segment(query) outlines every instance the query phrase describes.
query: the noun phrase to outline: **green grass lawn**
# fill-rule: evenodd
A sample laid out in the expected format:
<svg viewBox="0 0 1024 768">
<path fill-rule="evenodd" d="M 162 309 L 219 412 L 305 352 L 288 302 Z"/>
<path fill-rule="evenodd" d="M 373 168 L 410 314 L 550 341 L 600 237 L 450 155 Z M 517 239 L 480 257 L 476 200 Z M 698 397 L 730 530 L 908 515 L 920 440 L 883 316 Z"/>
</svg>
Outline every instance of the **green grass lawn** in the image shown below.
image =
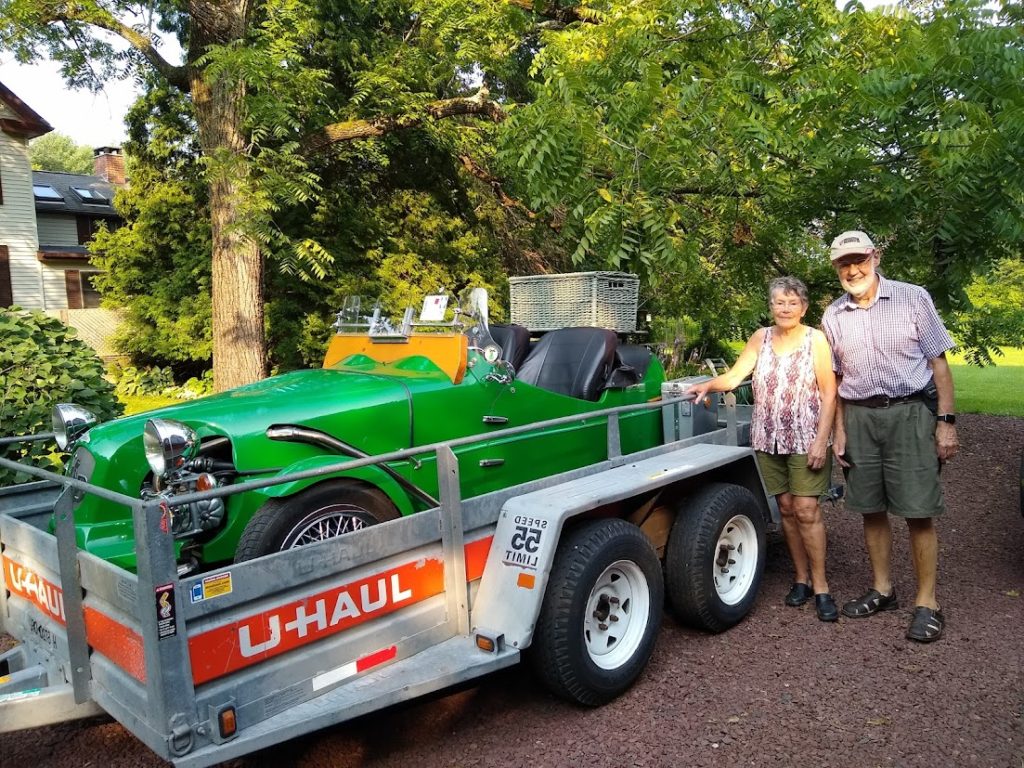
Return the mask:
<svg viewBox="0 0 1024 768">
<path fill-rule="evenodd" d="M 1004 356 L 995 358 L 996 365 L 983 368 L 968 365 L 959 354 L 950 356 L 950 362 L 955 384 L 956 408 L 958 412 L 1004 415 L 1024 418 L 1024 348 L 1001 347 Z"/>
</svg>

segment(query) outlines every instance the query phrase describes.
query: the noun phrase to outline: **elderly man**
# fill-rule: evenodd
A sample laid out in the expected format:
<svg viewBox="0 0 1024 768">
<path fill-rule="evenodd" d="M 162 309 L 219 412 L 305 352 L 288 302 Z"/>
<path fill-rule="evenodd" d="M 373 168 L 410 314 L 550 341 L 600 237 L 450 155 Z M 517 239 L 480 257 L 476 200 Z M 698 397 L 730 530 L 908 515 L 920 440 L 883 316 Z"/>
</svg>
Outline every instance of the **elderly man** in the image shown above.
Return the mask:
<svg viewBox="0 0 1024 768">
<path fill-rule="evenodd" d="M 944 617 L 936 599 L 937 541 L 934 519 L 943 513 L 943 497 L 939 479 L 940 464 L 954 457 L 958 445 L 955 427 L 953 381 L 944 353 L 955 346 L 925 289 L 887 279 L 877 271 L 880 255 L 865 232 L 849 231 L 838 236 L 831 245 L 831 259 L 845 293 L 825 310 L 822 327 L 831 345 L 839 395 L 832 449 L 847 478 L 847 509 L 863 514 L 865 541 L 873 573 L 873 587 L 862 596 L 843 605 L 842 614 L 856 619 L 899 607 L 890 572 L 892 534 L 888 514 L 904 518 L 908 526 L 917 587 L 915 607 L 907 638 L 921 642 L 937 641 L 944 631 Z"/>
</svg>

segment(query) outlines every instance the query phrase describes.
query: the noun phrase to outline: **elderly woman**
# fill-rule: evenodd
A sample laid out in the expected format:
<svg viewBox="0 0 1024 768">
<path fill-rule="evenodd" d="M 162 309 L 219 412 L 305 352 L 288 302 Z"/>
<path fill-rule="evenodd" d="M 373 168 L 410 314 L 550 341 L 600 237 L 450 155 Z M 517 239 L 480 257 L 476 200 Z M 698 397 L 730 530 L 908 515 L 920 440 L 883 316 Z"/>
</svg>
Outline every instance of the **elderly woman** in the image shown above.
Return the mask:
<svg viewBox="0 0 1024 768">
<path fill-rule="evenodd" d="M 755 331 L 730 371 L 689 389 L 698 401 L 709 392 L 731 391 L 753 372 L 754 407 L 751 425 L 751 440 L 768 492 L 776 496 L 782 516 L 783 532 L 795 569 L 795 582 L 784 600 L 788 606 L 800 606 L 814 596 L 817 616 L 821 621 L 836 621 L 839 615 L 825 576 L 826 536 L 819 500 L 828 488 L 831 467 L 828 446 L 836 405 L 836 381 L 831 362 L 830 348 L 823 333 L 802 323 L 809 306 L 806 285 L 793 277 L 780 277 L 769 283 L 769 299 L 774 325 Z"/>
</svg>

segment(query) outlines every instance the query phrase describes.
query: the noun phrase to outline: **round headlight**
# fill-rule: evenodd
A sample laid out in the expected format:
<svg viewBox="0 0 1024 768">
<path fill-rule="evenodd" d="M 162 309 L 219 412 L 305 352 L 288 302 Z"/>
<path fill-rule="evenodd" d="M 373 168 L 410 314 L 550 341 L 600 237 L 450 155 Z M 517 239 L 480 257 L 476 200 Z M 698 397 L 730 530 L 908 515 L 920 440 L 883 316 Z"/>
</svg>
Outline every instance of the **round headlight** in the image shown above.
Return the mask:
<svg viewBox="0 0 1024 768">
<path fill-rule="evenodd" d="M 169 472 L 177 469 L 196 455 L 199 446 L 199 442 L 195 432 L 185 424 L 171 420 L 155 418 L 146 422 L 143 435 L 146 458 L 156 476 L 164 476 Z"/>
<path fill-rule="evenodd" d="M 57 404 L 52 411 L 52 423 L 56 441 L 61 451 L 65 450 L 98 421 L 97 417 L 89 410 L 73 404 Z"/>
</svg>

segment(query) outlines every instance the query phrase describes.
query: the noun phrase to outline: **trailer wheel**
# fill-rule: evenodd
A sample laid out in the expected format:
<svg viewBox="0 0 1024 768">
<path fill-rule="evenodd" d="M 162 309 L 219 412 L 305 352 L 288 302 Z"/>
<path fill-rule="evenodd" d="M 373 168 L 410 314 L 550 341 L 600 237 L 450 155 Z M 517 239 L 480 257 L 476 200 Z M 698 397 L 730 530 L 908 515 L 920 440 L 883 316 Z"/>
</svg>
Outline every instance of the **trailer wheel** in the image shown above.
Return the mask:
<svg viewBox="0 0 1024 768">
<path fill-rule="evenodd" d="M 742 620 L 754 603 L 765 566 L 765 521 L 753 494 L 742 486 L 714 482 L 686 499 L 677 506 L 677 516 L 669 536 L 665 559 L 667 589 L 671 608 L 681 622 L 692 627 L 713 632 L 722 632 Z"/>
<path fill-rule="evenodd" d="M 619 519 L 590 521 L 567 532 L 560 541 L 528 656 L 545 685 L 556 695 L 583 705 L 600 706 L 631 687 L 651 656 L 661 620 L 664 588 L 659 560 L 649 541 L 637 527 Z"/>
<path fill-rule="evenodd" d="M 383 492 L 353 480 L 331 480 L 317 485 L 291 497 L 271 500 L 262 506 L 248 523 L 239 540 L 235 560 L 239 562 L 335 537 L 398 517 L 399 513 Z"/>
</svg>

